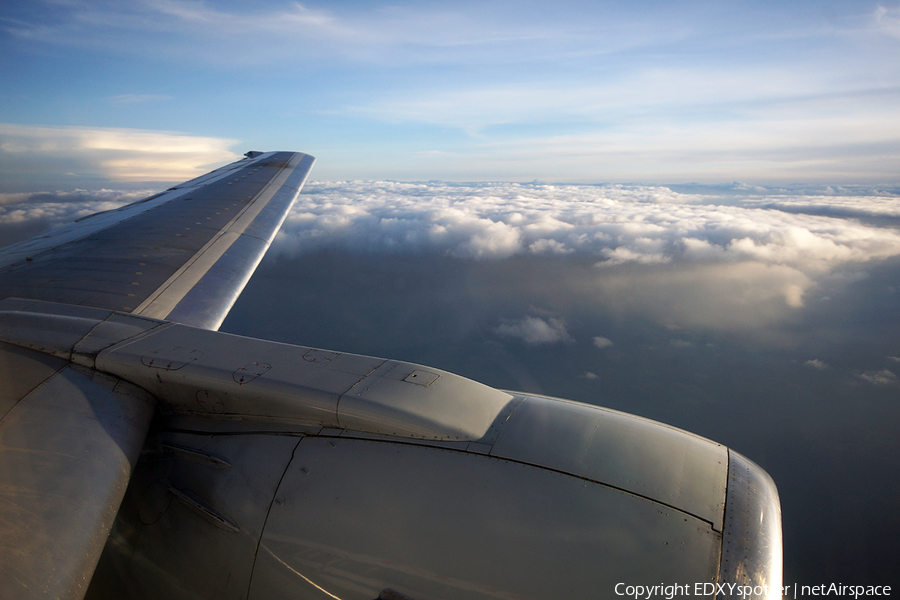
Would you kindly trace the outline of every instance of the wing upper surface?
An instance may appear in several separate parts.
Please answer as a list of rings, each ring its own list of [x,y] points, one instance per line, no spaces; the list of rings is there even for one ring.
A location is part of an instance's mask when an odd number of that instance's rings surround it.
[[[315,160],[303,153],[275,152],[249,157],[134,204],[79,220],[70,226],[0,251],[0,298],[17,297],[97,307],[177,321],[199,327],[217,329],[264,254],[296,198]]]

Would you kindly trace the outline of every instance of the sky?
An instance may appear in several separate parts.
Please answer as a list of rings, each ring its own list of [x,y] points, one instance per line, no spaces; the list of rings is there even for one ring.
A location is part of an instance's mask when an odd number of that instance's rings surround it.
[[[0,152],[4,191],[33,191],[32,182],[96,188],[101,180],[180,180],[251,149],[304,151],[321,159],[314,176],[325,180],[359,179],[667,183],[896,183],[900,140],[900,5],[866,1],[726,2],[306,2],[36,0],[28,3],[5,3],[0,10]]]
[[[785,583],[897,585],[900,474],[900,142],[900,4],[872,2],[454,2],[236,2],[36,0],[0,7],[0,246],[29,238],[86,215],[137,200],[256,150],[296,150],[318,157],[309,180],[262,264],[221,328],[228,332],[323,348],[407,360],[452,371],[497,387],[547,394],[610,407],[665,422],[726,444],[762,465],[777,482],[784,512]]]

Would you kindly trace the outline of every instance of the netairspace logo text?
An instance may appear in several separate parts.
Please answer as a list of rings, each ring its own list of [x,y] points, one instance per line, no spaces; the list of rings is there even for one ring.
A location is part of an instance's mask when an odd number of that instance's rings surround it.
[[[640,600],[650,600],[659,599],[672,600],[678,596],[707,597],[714,595],[718,598],[739,598],[746,600],[761,598],[793,598],[827,596],[838,596],[855,598],[877,596],[883,597],[891,595],[891,586],[824,584],[811,586],[794,584],[785,586],[751,585],[743,585],[735,583],[705,583],[686,584],[630,585],[623,583],[615,584],[615,595]]]

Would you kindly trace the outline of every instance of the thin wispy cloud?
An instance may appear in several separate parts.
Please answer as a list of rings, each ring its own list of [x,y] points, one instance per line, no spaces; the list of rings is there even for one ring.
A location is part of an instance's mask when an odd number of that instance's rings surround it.
[[[174,99],[170,96],[157,94],[119,94],[109,98],[110,103],[116,105],[140,104],[144,103],[163,102]]]
[[[874,29],[877,31],[895,38],[900,39],[900,7],[894,6],[888,7],[881,5],[875,10],[874,19]]]
[[[865,201],[861,202],[852,195],[844,197],[830,197],[815,193],[805,196],[796,196],[789,193],[774,195],[760,195],[760,197],[749,197],[743,200],[743,205],[775,209],[787,212],[814,214],[841,218],[852,217],[858,218],[863,217],[875,218],[882,217],[900,217],[900,199],[894,190],[893,195],[867,196]]]
[[[567,37],[567,28],[543,26],[532,20],[511,19],[509,12],[480,10],[474,6],[466,8],[431,6],[365,4],[351,7],[335,5],[324,8],[297,2],[271,2],[227,7],[192,1],[170,0],[149,0],[126,5],[115,3],[74,3],[57,6],[57,18],[36,20],[20,19],[6,23],[6,32],[31,42],[101,48],[119,44],[128,53],[148,52],[165,56],[176,56],[173,50],[192,47],[203,60],[215,63],[231,60],[241,63],[268,64],[267,53],[277,51],[283,56],[286,49],[330,60],[347,59],[369,63],[401,59],[405,64],[447,59],[450,50],[458,53],[466,48],[531,43],[546,39],[561,40]],[[129,32],[136,33],[139,44],[128,47],[125,41]],[[237,47],[233,42],[237,33],[244,42]],[[419,53],[399,52],[416,47]],[[155,46],[147,41],[169,42]]]
[[[397,124],[418,124],[461,130],[473,139],[470,151],[431,162],[438,175],[455,172],[475,179],[490,178],[492,172],[527,180],[529,174],[552,175],[556,181],[727,181],[739,177],[759,182],[888,182],[896,180],[896,157],[900,152],[900,119],[895,108],[900,99],[900,89],[847,91],[834,82],[778,83],[792,78],[787,73],[757,72],[741,80],[741,73],[718,73],[699,70],[689,74],[673,73],[663,81],[648,76],[637,82],[632,74],[620,80],[591,83],[547,80],[536,89],[534,83],[465,85],[460,89],[385,90],[372,93],[366,103],[335,109],[333,114]],[[708,82],[730,78],[735,83],[707,90]],[[533,136],[529,127],[551,132]],[[520,127],[526,135],[513,134]]]
[[[253,36],[270,36],[280,34],[297,39],[307,36],[327,36],[339,39],[349,38],[363,32],[349,26],[341,19],[328,10],[310,7],[298,2],[284,4],[252,11],[229,11],[201,2],[188,2],[173,0],[149,0],[145,5],[147,12],[172,17],[173,23],[197,29],[199,34],[223,37],[237,33]]]
[[[655,3],[652,10],[631,4],[455,3],[451,5],[365,2],[353,4],[273,1],[244,4],[216,4],[185,0],[149,0],[137,3],[92,2],[48,3],[38,0],[1,16],[0,44],[14,58],[37,66],[44,81],[67,75],[41,56],[61,51],[78,54],[80,63],[125,61],[145,75],[143,89],[133,92],[134,82],[114,74],[102,88],[127,90],[111,99],[108,92],[82,90],[65,100],[84,125],[146,122],[142,108],[179,96],[151,118],[159,129],[193,128],[231,138],[239,128],[247,138],[318,153],[323,146],[337,158],[326,177],[478,180],[629,181],[896,182],[896,159],[900,152],[900,62],[872,60],[872,56],[892,56],[898,51],[897,7],[839,6],[827,20],[816,6],[721,6],[713,10],[689,9],[676,2]],[[57,105],[37,109],[23,96],[13,107],[17,123],[50,123],[44,115],[71,114]],[[265,104],[266,110],[247,111],[248,96]],[[98,100],[117,109],[113,116],[98,110]],[[34,84],[10,80],[9,90]],[[383,159],[386,143],[394,160]]]
[[[311,2],[262,2],[252,5],[217,5],[191,0],[147,0],[137,3],[94,2],[90,3],[50,3],[56,11],[40,18],[23,10],[14,19],[6,19],[5,29],[9,34],[35,41],[59,44],[98,44],[106,37],[117,41],[123,32],[182,33],[207,42],[216,39],[225,40],[238,31],[256,47],[270,48],[277,44],[309,45],[310,37],[336,45],[349,42],[355,45],[432,48],[442,47],[459,51],[475,45],[501,51],[503,46],[532,47],[534,53],[554,52],[574,60],[643,48],[655,48],[691,40],[733,47],[736,36],[745,45],[752,39],[770,42],[780,39],[838,38],[847,31],[893,32],[898,18],[895,7],[883,7],[847,14],[825,29],[815,21],[777,20],[778,11],[760,10],[758,14],[724,10],[710,11],[700,17],[674,4],[660,4],[654,12],[622,6],[547,5],[543,3],[460,3],[450,6],[435,5],[359,3],[347,7],[336,3],[323,7]],[[817,13],[800,14],[810,20]],[[93,37],[82,36],[87,31],[95,33]],[[232,49],[227,56],[234,56],[238,49]],[[758,27],[764,21],[769,27]]]

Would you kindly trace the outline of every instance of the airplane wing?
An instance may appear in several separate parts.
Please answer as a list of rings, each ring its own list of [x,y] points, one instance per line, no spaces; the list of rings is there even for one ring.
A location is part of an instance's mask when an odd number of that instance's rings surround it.
[[[42,352],[48,342],[59,342],[88,319],[122,313],[183,323],[206,329],[217,329],[263,256],[295,200],[315,160],[298,152],[249,153],[244,159],[130,205],[91,216],[37,238],[0,250],[0,298],[26,299],[5,303],[7,318],[0,320],[0,329],[9,340],[32,318],[41,300],[68,305],[66,321],[55,328],[38,325],[41,340],[19,345],[0,343],[0,598],[74,598],[83,596],[106,540],[154,415],[156,400],[147,392],[120,379]]]
[[[492,388],[434,367],[230,335],[216,330],[269,245],[307,176],[314,159],[302,153],[249,153],[248,158],[129,206],[85,218],[45,236],[0,251],[0,598],[91,598],[421,600],[679,596],[781,598],[781,514],[776,486],[762,468],[720,444],[657,422],[587,404]]]
[[[267,250],[310,171],[315,159],[305,154],[280,152],[257,154],[150,197],[118,209],[84,217],[69,226],[0,251],[0,297],[17,297],[103,308],[184,323],[208,329],[217,329]]]

